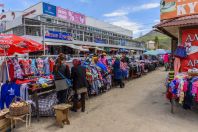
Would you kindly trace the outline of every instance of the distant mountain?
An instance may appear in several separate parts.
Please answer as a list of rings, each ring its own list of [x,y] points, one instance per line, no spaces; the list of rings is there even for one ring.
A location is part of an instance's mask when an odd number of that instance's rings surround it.
[[[154,31],[152,31],[143,36],[135,39],[135,40],[140,41],[148,42],[149,41],[155,41],[155,37],[157,36],[159,40],[159,48],[164,49],[171,49],[171,38],[161,33]]]

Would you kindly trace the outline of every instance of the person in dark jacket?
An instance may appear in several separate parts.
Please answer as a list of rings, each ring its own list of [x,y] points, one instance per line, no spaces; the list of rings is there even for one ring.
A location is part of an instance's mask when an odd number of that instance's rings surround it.
[[[81,111],[84,112],[85,112],[85,98],[87,91],[88,84],[86,78],[86,68],[82,66],[81,65],[80,61],[76,59],[74,59],[73,62],[73,66],[71,70],[71,78],[73,81],[73,89],[75,93],[73,101],[73,107],[72,111],[77,112],[78,98],[79,93],[81,96],[81,100],[80,98],[81,104],[81,108],[82,106]]]
[[[115,83],[120,85],[120,88],[124,88],[125,85],[123,81],[121,80],[123,80],[122,71],[120,67],[120,63],[121,63],[119,58],[117,57],[113,65],[113,69],[114,79]]]
[[[67,88],[68,87],[63,85],[66,85],[65,80],[65,78],[70,78],[70,71],[69,67],[66,63],[65,59],[65,55],[61,53],[60,55],[59,53],[58,60],[57,58],[56,63],[54,71],[54,75],[56,82],[57,97],[58,101],[59,104],[64,103],[66,103]]]

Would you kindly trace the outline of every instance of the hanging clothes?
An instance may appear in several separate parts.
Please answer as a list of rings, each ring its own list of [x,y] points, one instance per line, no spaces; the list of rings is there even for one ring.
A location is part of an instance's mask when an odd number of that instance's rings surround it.
[[[33,75],[37,75],[38,73],[36,62],[36,59],[32,59],[31,62],[31,72]]]
[[[4,104],[6,104],[6,107],[9,108],[9,106],[14,98],[14,97],[18,96],[19,98],[20,94],[20,85],[15,84],[17,83],[10,82],[12,83],[7,83],[3,84],[3,86],[1,88],[1,100],[0,98],[1,104],[1,109],[4,109]]]
[[[37,62],[37,66],[39,75],[43,75],[44,73],[44,68],[43,70],[44,66],[44,61],[40,58],[39,58],[35,61]]]
[[[43,62],[44,62],[44,74],[46,75],[50,75],[50,69],[49,58],[47,58],[49,57],[45,58]]]
[[[23,59],[25,60],[20,60],[19,62],[23,71],[24,75],[26,76],[31,75],[31,70],[30,63],[31,65],[31,60],[27,59]]]
[[[14,67],[14,78],[19,79],[23,79],[24,74],[18,60],[18,58],[13,58],[13,62],[12,60]]]

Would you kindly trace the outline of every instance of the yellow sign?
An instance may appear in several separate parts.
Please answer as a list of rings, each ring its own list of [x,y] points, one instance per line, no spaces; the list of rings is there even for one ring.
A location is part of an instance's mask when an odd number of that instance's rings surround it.
[[[163,20],[179,17],[188,15],[197,14],[198,14],[198,0],[161,0],[160,4],[161,20]]]

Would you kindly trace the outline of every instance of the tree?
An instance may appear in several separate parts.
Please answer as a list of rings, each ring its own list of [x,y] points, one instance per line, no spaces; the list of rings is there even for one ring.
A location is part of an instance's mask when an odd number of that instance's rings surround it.
[[[155,49],[158,49],[159,47],[159,40],[158,36],[155,36],[155,41],[154,39],[155,43]]]

